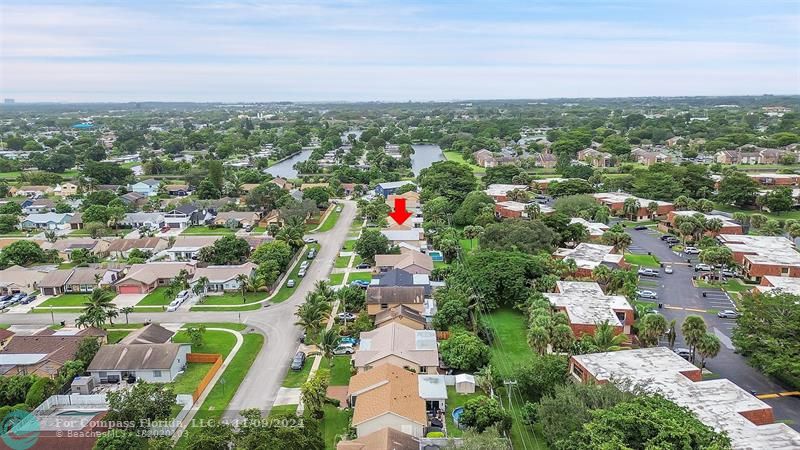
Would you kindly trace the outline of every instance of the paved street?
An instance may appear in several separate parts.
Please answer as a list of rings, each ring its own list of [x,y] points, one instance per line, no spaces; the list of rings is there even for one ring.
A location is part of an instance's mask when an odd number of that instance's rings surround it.
[[[318,239],[321,245],[320,251],[309,268],[305,277],[301,279],[293,295],[286,301],[254,311],[232,312],[212,312],[134,313],[129,315],[130,322],[243,322],[254,331],[261,332],[266,337],[264,346],[230,404],[224,418],[235,418],[241,409],[257,408],[265,412],[269,411],[275,399],[291,359],[299,344],[300,328],[294,325],[295,320],[294,313],[298,305],[303,302],[307,293],[313,290],[316,281],[327,279],[339,251],[347,238],[350,226],[356,214],[355,201],[339,201],[344,207],[334,228],[326,232],[307,235]],[[7,313],[0,315],[0,322],[16,324],[51,324],[51,314],[19,314]],[[72,325],[76,314],[56,314],[54,316],[56,322],[65,321]]]
[[[717,357],[706,361],[706,367],[711,371],[732,381],[744,389],[759,394],[777,393],[792,390],[760,372],[748,364],[745,358],[735,353],[731,338],[735,320],[718,318],[715,312],[725,309],[733,309],[733,303],[725,292],[718,289],[706,289],[694,287],[691,281],[694,271],[693,264],[688,264],[686,256],[679,257],[659,239],[660,233],[653,230],[636,231],[629,227],[628,231],[633,237],[632,253],[652,253],[663,263],[673,265],[674,274],[664,274],[663,269],[660,278],[642,278],[645,284],[642,288],[658,292],[658,302],[666,305],[661,311],[668,321],[677,319],[678,336],[675,347],[687,347],[683,341],[679,326],[687,315],[701,315],[706,322],[709,331],[719,337],[722,344],[722,349]],[[763,400],[773,407],[776,420],[791,420],[790,426],[800,431],[800,398],[795,396]],[[707,314],[691,310],[710,310]],[[688,259],[696,263],[696,256]],[[648,282],[658,283],[655,287]]]

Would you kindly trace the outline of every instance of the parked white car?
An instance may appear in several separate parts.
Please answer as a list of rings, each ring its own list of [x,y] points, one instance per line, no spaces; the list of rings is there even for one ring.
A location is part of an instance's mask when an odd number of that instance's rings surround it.
[[[701,250],[695,247],[693,247],[689,246],[684,249],[684,253],[689,254],[700,254],[701,252]]]
[[[169,312],[173,312],[177,310],[183,302],[185,300],[181,298],[177,298],[171,302],[167,308],[168,313]]]

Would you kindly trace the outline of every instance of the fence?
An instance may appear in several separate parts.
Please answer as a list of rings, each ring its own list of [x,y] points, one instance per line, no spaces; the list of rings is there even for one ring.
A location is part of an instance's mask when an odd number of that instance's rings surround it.
[[[441,341],[442,340],[446,340],[449,338],[450,332],[448,331],[436,331],[436,336],[437,340]]]
[[[71,395],[52,395],[32,411],[33,415],[41,414],[55,407],[68,405],[80,407],[107,408],[107,403],[105,394],[97,394],[87,395],[73,394]]]
[[[192,394],[192,402],[195,403],[211,381],[222,365],[223,361],[222,355],[218,354],[190,353],[187,356],[187,363],[214,363],[210,369],[199,383],[198,386]]]

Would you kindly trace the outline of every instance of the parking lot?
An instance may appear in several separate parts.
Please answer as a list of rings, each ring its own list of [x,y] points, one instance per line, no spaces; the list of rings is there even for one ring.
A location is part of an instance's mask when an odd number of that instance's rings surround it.
[[[757,394],[768,394],[792,390],[763,374],[748,364],[745,358],[735,353],[735,349],[731,339],[736,320],[716,317],[720,310],[735,310],[735,303],[728,294],[720,289],[695,287],[692,282],[692,277],[696,275],[694,264],[698,263],[696,255],[679,255],[674,252],[660,239],[661,233],[655,230],[634,230],[630,227],[626,230],[631,234],[633,241],[630,251],[634,253],[654,255],[661,263],[672,265],[673,274],[665,274],[662,268],[659,277],[640,277],[639,288],[657,292],[658,300],[648,300],[663,304],[660,312],[670,321],[676,318],[678,335],[675,347],[686,347],[680,331],[680,326],[687,315],[701,315],[707,324],[708,331],[716,335],[720,340],[722,349],[716,358],[706,360],[706,368],[722,377],[729,379],[747,391]],[[782,397],[764,400],[773,407],[776,420],[788,420],[793,428],[800,430],[800,397]]]

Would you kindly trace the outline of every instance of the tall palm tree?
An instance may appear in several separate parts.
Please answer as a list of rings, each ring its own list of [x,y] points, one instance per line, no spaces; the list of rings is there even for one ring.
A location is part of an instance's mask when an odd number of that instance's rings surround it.
[[[640,342],[646,347],[657,345],[660,337],[666,333],[668,329],[668,325],[666,320],[662,314],[647,314],[641,321],[638,334]]]
[[[196,296],[200,296],[201,293],[204,298],[206,291],[209,281],[207,277],[201,275],[196,281],[192,290]]]
[[[244,274],[238,274],[235,279],[239,284],[241,294],[243,303],[247,302],[246,301],[246,294],[248,287],[250,279],[248,275]]]
[[[129,324],[128,316],[129,314],[134,312],[134,307],[132,306],[127,306],[120,309],[119,312],[125,315],[126,324]]]
[[[299,306],[295,314],[298,320],[294,324],[303,327],[309,336],[316,336],[319,331],[322,327],[322,323],[329,315],[329,310],[319,303],[313,302],[306,302]]]
[[[335,291],[332,289],[327,280],[318,280],[315,284],[315,293],[323,298],[328,302],[332,301],[335,297]]]
[[[631,220],[635,219],[641,206],[639,200],[632,198],[626,198],[623,204],[622,212]]]
[[[717,234],[721,229],[723,225],[723,223],[721,219],[717,218],[710,218],[706,223],[705,229],[710,232],[714,234]]]
[[[528,345],[541,355],[545,354],[550,343],[550,336],[546,328],[541,326],[531,326],[528,331]]]
[[[302,227],[295,227],[286,225],[276,234],[275,238],[285,242],[291,247],[295,250],[301,248],[304,244],[303,238],[304,230]]]
[[[622,345],[626,340],[625,334],[615,334],[615,328],[607,321],[596,325],[594,334],[584,334],[581,340],[586,344],[592,353],[617,351],[623,349]]]
[[[705,360],[708,358],[712,358],[717,356],[721,349],[721,343],[718,337],[710,333],[706,333],[697,344],[697,351],[700,356],[700,367],[703,368],[705,364]]]
[[[686,317],[681,327],[685,342],[690,346],[691,356],[692,363],[694,362],[697,345],[706,334],[707,332],[707,327],[702,317],[695,315],[691,315]]]
[[[104,326],[107,321],[113,324],[113,319],[117,317],[119,313],[115,304],[111,303],[115,295],[108,290],[100,288],[93,291],[91,295],[84,304],[84,308],[79,320],[82,326],[93,326],[99,328]]]
[[[572,330],[569,325],[561,323],[553,327],[550,333],[551,337],[551,341],[554,351],[561,352],[566,352],[572,348],[575,338]]]
[[[337,347],[339,338],[338,332],[332,329],[328,329],[321,334],[317,343],[317,347],[319,348],[319,352],[323,357],[328,359],[329,367],[333,366],[333,350]]]

